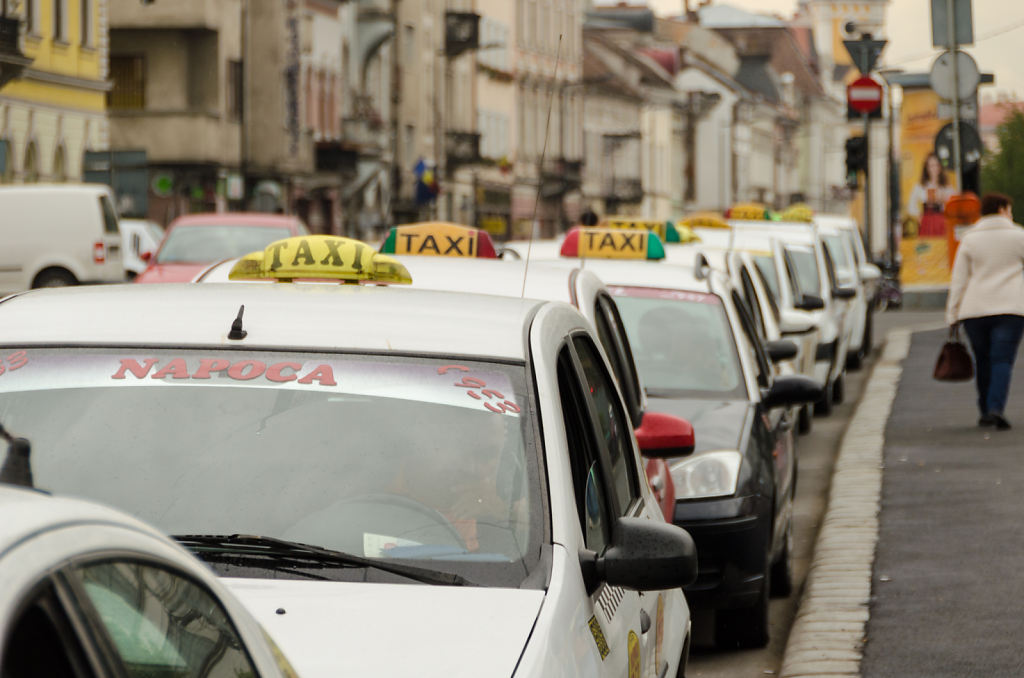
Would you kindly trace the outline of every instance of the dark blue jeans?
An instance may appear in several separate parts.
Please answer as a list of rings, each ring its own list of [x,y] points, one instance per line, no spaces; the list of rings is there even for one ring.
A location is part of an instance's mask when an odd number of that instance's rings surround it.
[[[976,383],[978,394],[978,406],[981,414],[1003,414],[1006,405],[1012,370],[1024,329],[1024,316],[1010,315],[997,315],[966,319],[963,324],[975,358]]]

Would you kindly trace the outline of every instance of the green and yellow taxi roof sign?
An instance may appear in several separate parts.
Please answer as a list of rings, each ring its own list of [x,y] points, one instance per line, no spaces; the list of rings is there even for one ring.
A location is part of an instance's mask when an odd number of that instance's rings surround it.
[[[726,211],[725,215],[726,219],[753,221],[759,221],[770,220],[775,221],[779,220],[778,215],[773,212],[764,205],[759,203],[740,203],[731,207]]]
[[[408,284],[412,282],[410,274],[404,266],[392,258],[376,252],[370,245],[354,239],[324,235],[309,235],[288,238],[273,242],[262,251],[253,252],[239,259],[233,267],[228,276],[230,280],[275,280],[281,282],[290,282],[297,279],[310,280],[337,280],[349,283],[371,282],[376,283]]]
[[[568,232],[560,250],[563,257],[644,260],[659,260],[665,258],[664,244],[655,232],[645,229],[634,229],[598,227],[575,227]]]
[[[496,251],[489,234],[485,231],[447,222],[420,222],[392,227],[380,251],[386,254],[458,257],[497,258]]]
[[[680,228],[671,221],[665,220],[644,219],[630,216],[608,216],[598,226],[604,228],[614,228],[632,230],[646,229],[655,233],[663,243],[685,243],[699,241],[699,237],[687,228]]]

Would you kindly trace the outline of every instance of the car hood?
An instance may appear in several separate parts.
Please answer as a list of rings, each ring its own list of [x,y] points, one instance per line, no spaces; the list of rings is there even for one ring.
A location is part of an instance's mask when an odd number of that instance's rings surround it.
[[[302,678],[381,675],[430,677],[511,676],[529,637],[544,598],[544,591],[497,588],[225,578],[225,583],[269,633]]]
[[[190,282],[202,271],[210,265],[205,263],[187,263],[183,264],[152,264],[135,279],[137,283],[157,283]]]
[[[711,450],[731,449],[738,450],[748,425],[748,417],[752,404],[745,400],[731,400],[684,398],[662,398],[648,396],[648,411],[665,413],[684,418],[693,425],[695,436],[695,453]]]

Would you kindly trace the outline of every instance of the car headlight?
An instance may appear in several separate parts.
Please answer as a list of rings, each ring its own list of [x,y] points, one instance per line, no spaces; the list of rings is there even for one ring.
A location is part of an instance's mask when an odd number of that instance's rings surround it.
[[[736,491],[742,457],[738,451],[723,450],[703,453],[687,458],[673,465],[670,470],[675,487],[676,499],[707,498],[733,495]]]

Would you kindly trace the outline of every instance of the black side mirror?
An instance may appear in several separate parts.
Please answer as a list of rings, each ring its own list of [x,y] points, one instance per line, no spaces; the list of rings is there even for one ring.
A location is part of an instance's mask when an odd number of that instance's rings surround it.
[[[762,404],[768,409],[813,403],[822,399],[824,392],[820,383],[815,380],[803,375],[787,375],[777,377],[771,387],[762,399]]]
[[[825,304],[823,298],[817,295],[811,294],[803,294],[799,301],[795,305],[797,309],[808,311],[820,310],[825,308]]]
[[[837,287],[832,289],[832,298],[847,300],[854,298],[856,295],[856,289],[851,287]]]
[[[766,349],[769,357],[773,363],[777,363],[794,358],[798,355],[798,348],[795,342],[787,339],[780,339],[767,342]]]
[[[613,542],[602,556],[585,550],[580,557],[588,590],[595,590],[601,581],[633,590],[662,590],[682,587],[693,583],[697,576],[697,554],[695,545],[690,534],[678,526],[663,522],[639,518],[622,517],[617,520],[613,532]]]

